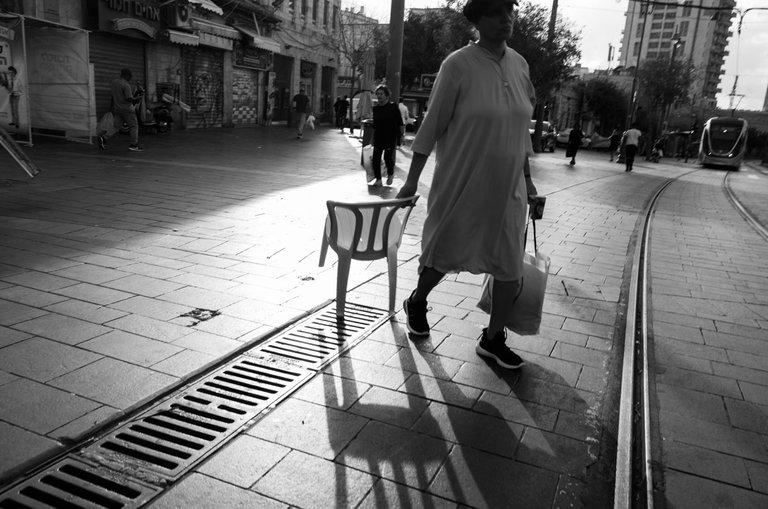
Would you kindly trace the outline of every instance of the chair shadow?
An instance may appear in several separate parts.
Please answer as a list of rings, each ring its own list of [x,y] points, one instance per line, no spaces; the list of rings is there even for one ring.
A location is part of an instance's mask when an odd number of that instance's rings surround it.
[[[432,447],[403,447],[403,443],[397,443],[397,435],[405,431],[395,423],[414,422],[414,409],[424,402],[423,398],[408,394],[408,407],[380,404],[355,404],[354,409],[357,414],[364,416],[370,420],[358,434],[356,438],[365,435],[369,438],[388,434],[390,439],[387,447],[365,447],[365,441],[355,445],[354,439],[350,442],[346,436],[334,436],[335,428],[329,427],[329,443],[337,448],[335,461],[370,473],[378,478],[365,499],[368,507],[387,508],[413,507],[434,508],[445,506],[443,501],[424,490],[446,459],[450,451],[448,444],[439,437],[431,437]],[[339,395],[331,378],[326,376],[324,390],[327,409],[346,408],[349,402],[358,402],[363,395],[358,392],[356,384],[350,384],[352,388]],[[344,470],[340,470],[341,474],[336,477],[336,500],[347,500],[350,487]],[[340,377],[356,381],[354,369],[351,365],[340,364],[341,368]],[[431,426],[437,425],[432,416],[423,414],[417,419]],[[386,416],[385,420],[377,420],[369,416]],[[392,481],[391,485],[381,480]]]
[[[331,377],[326,377],[325,388],[326,408],[354,408],[350,411],[370,419],[354,439],[335,435],[333,428],[329,429],[329,442],[335,446],[336,461],[392,482],[377,481],[365,500],[377,508],[400,507],[442,507],[446,502],[475,507],[515,506],[524,507],[550,507],[562,474],[567,474],[571,464],[559,443],[550,443],[555,420],[539,423],[535,419],[541,412],[541,405],[532,401],[546,388],[558,386],[558,395],[549,403],[556,404],[568,401],[568,410],[586,412],[587,404],[559,375],[530,363],[522,370],[511,372],[489,363],[489,368],[509,389],[509,394],[489,393],[493,402],[480,397],[480,392],[468,396],[456,390],[456,383],[438,355],[430,355],[436,346],[430,339],[413,340],[395,319],[388,323],[398,349],[396,356],[401,366],[427,365],[432,389],[428,392],[422,376],[415,367],[399,390],[406,404],[361,404],[357,384],[351,384],[339,395]],[[511,422],[499,405],[503,397],[516,397],[519,405],[528,409],[526,422]],[[351,487],[344,473],[336,477],[336,500],[344,500]],[[352,363],[341,363],[339,376],[351,380],[357,379]],[[524,433],[534,434],[533,447],[522,444]],[[542,492],[539,486],[547,486],[551,491]]]

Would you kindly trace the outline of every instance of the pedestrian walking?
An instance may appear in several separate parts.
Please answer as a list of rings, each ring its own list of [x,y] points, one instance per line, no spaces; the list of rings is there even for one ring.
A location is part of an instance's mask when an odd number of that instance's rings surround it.
[[[529,65],[522,56],[505,44],[512,34],[517,0],[468,0],[463,9],[463,14],[479,33],[479,39],[452,53],[443,61],[431,93],[429,110],[412,143],[413,156],[406,181],[397,197],[413,196],[416,192],[419,178],[430,153],[436,149],[436,163],[423,232],[417,287],[403,303],[408,331],[417,336],[430,335],[430,327],[427,318],[427,298],[446,273],[465,272],[493,275],[492,309],[488,326],[481,332],[476,349],[478,355],[492,359],[502,368],[517,369],[525,362],[506,345],[505,312],[517,296],[523,271],[524,243],[527,198],[538,194],[530,176],[529,156],[533,153],[528,127],[535,101],[535,92],[529,76]]]
[[[619,128],[614,128],[612,132],[609,137],[609,161],[613,161],[615,155],[620,145],[622,134],[618,129]]]
[[[341,133],[344,133],[344,127],[346,118],[348,111],[349,105],[348,96],[345,95],[343,98],[338,97],[336,102],[334,104],[334,109],[336,120],[336,127],[340,129]]]
[[[402,145],[404,138],[406,127],[409,121],[410,115],[408,108],[404,103],[402,97],[398,101],[398,107],[401,115],[402,121],[402,125],[400,128],[401,133],[397,143],[398,147]]]
[[[623,135],[625,147],[625,172],[632,172],[635,157],[638,151],[638,147],[640,143],[642,132],[637,128],[636,123],[633,123],[630,128]]]
[[[575,158],[578,151],[581,146],[582,140],[584,138],[584,134],[581,130],[579,123],[575,123],[569,135],[568,143],[566,151],[566,157],[571,157],[570,165],[575,165]]]
[[[390,101],[391,92],[386,85],[380,85],[374,90],[377,98],[377,105],[373,107],[373,145],[372,166],[375,178],[375,185],[382,186],[381,160],[383,156],[387,172],[387,185],[392,184],[394,176],[394,152],[401,133],[402,119],[399,107]]]
[[[293,97],[294,109],[297,116],[297,138],[301,139],[303,137],[304,127],[306,122],[309,106],[309,98],[305,93],[305,89],[301,86],[299,93]]]
[[[24,88],[18,75],[17,69],[13,66],[9,66],[7,70],[8,72],[1,84],[7,89],[9,96],[9,104],[11,112],[11,122],[9,122],[9,126],[19,128],[19,104]]]
[[[129,130],[130,141],[129,150],[134,151],[142,151],[143,147],[138,143],[138,121],[135,108],[141,101],[144,91],[142,87],[138,86],[134,89],[131,84],[132,72],[127,68],[123,68],[120,73],[120,77],[112,81],[111,85],[113,124],[104,132],[100,134],[98,141],[100,150],[104,150],[108,141],[125,124]]]

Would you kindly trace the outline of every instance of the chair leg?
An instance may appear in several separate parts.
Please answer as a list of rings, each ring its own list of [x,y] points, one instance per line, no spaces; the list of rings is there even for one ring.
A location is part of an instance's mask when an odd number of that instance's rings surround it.
[[[324,231],[321,246],[319,264],[320,267],[324,266],[325,261],[329,245],[327,236]]]
[[[397,248],[393,245],[388,251],[387,257],[389,281],[389,309],[390,313],[395,313],[395,303],[397,288]]]
[[[337,282],[336,310],[336,314],[339,318],[344,316],[345,308],[347,287],[351,262],[351,253],[340,250],[338,253]]]

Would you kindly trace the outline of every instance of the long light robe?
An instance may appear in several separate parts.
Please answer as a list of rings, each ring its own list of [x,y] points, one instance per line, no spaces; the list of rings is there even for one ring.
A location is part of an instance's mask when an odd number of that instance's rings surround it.
[[[535,101],[535,92],[529,77],[528,64],[520,54],[509,48],[500,59],[473,42],[447,57],[441,66],[430,97],[428,112],[412,144],[413,152],[429,155],[435,148],[436,164],[430,191],[427,217],[424,224],[420,265],[446,273],[465,271],[477,274],[487,273],[502,281],[512,281],[522,278],[527,195],[523,171],[526,157],[533,152],[528,128]]]

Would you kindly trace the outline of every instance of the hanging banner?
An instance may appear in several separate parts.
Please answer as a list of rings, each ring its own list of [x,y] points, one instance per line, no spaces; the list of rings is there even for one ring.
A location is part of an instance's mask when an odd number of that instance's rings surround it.
[[[30,140],[30,120],[27,81],[27,66],[24,51],[24,41],[23,18],[19,17],[1,17],[0,22],[0,124],[6,132],[18,136],[21,142]]]
[[[28,26],[27,31],[27,59],[30,69],[29,96],[35,107],[32,113],[32,122],[37,127],[64,131],[70,135],[88,136],[90,132],[89,108],[90,100],[88,84],[89,78],[87,43],[87,35],[82,32],[46,26]]]

